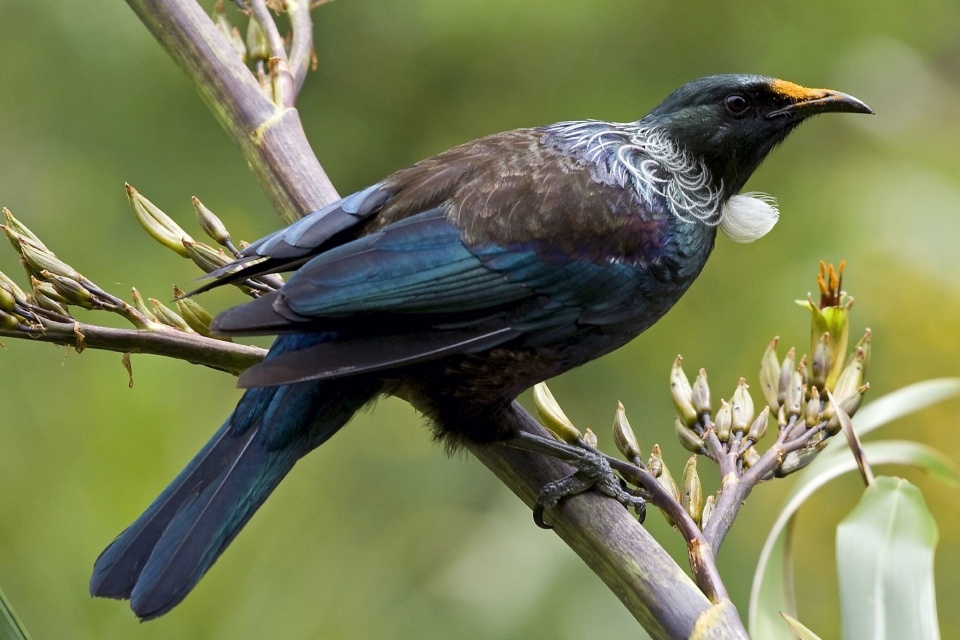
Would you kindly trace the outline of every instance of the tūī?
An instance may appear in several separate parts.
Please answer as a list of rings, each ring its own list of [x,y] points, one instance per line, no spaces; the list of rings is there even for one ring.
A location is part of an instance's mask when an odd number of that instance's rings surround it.
[[[130,599],[133,611],[144,620],[164,614],[187,595],[297,460],[330,438],[363,406],[383,393],[404,398],[425,414],[445,443],[502,441],[513,435],[499,415],[525,389],[620,347],[648,328],[675,304],[701,271],[714,245],[718,225],[740,241],[759,237],[773,224],[775,209],[739,192],[766,155],[805,119],[826,112],[872,113],[867,105],[846,94],[753,75],[717,75],[688,83],[635,123],[579,121],[505,132],[472,141],[406,168],[249,246],[237,261],[220,271],[214,285],[279,271],[297,271],[280,290],[218,315],[212,328],[225,335],[280,334],[265,360],[242,375],[239,384],[249,388],[219,431],[137,521],[124,531],[97,559],[90,585],[92,595]]]

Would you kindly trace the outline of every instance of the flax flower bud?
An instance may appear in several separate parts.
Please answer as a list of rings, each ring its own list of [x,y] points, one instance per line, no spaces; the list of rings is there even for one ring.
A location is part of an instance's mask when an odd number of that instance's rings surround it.
[[[690,516],[695,522],[699,523],[702,514],[703,506],[703,497],[702,486],[697,469],[697,456],[692,456],[685,465],[682,476],[681,489],[681,504]]]
[[[829,334],[828,345],[830,368],[825,380],[825,387],[832,390],[845,362],[849,337],[849,311],[854,301],[842,291],[842,276],[846,262],[841,260],[838,269],[821,261],[818,276],[818,284],[820,291],[820,300],[818,305],[810,296],[807,300],[797,300],[798,304],[808,309],[811,313],[811,352],[815,353],[819,342],[825,333]]]
[[[833,395],[838,401],[842,403],[844,399],[855,394],[863,382],[864,374],[864,363],[865,355],[862,350],[858,350],[854,358],[849,361],[840,375],[833,390]]]
[[[2,272],[0,272],[0,288],[4,289],[13,295],[18,300],[22,301],[26,300],[26,294],[17,284],[17,283]]]
[[[581,433],[564,413],[559,404],[545,383],[541,382],[534,386],[534,399],[538,414],[543,422],[543,425],[561,440],[572,444],[577,442],[582,437]]]
[[[647,469],[655,478],[659,478],[662,473],[663,464],[662,457],[659,445],[655,444],[647,461]]]
[[[94,309],[99,307],[90,291],[79,282],[72,278],[60,276],[45,270],[40,273],[51,285],[67,304],[74,305],[89,309]]]
[[[153,308],[153,312],[159,322],[163,324],[188,333],[195,333],[185,321],[175,312],[164,305],[158,299],[150,298],[149,300]]]
[[[671,368],[670,377],[670,388],[674,403],[680,414],[680,417],[687,426],[691,426],[697,422],[698,418],[698,414],[693,404],[693,394],[691,386],[681,367],[682,357],[678,355]]]
[[[672,476],[665,462],[662,458],[662,454],[658,445],[654,445],[651,454],[651,460],[650,467],[658,466],[660,470],[657,480],[674,500],[679,502],[681,497],[679,488]]]
[[[193,197],[192,202],[196,212],[199,224],[205,233],[218,244],[226,246],[231,240],[230,234],[221,220],[200,201],[197,197]]]
[[[815,388],[823,388],[832,365],[830,347],[829,333],[824,333],[814,347],[811,371],[811,385]]]
[[[20,325],[21,319],[17,315],[4,311],[0,311],[0,329],[11,331],[18,329]]]
[[[127,184],[126,189],[128,199],[138,220],[143,227],[155,240],[184,257],[191,257],[184,245],[185,241],[193,242],[192,238],[178,225],[154,204],[143,196],[131,185]]]
[[[13,233],[22,238],[26,238],[36,247],[42,250],[49,252],[49,250],[36,234],[35,234],[14,216],[10,210],[4,207],[3,212],[7,221],[7,225]]]
[[[792,372],[786,394],[784,404],[788,416],[796,416],[800,415],[805,395],[805,385],[803,379],[803,374],[800,368]]]
[[[852,418],[862,404],[864,397],[869,388],[869,384],[863,384],[857,391],[840,402],[840,406],[847,416]],[[827,434],[834,435],[840,431],[841,426],[839,417],[835,409],[830,412],[830,415],[826,427]],[[832,409],[832,402],[828,406]]]
[[[624,405],[618,401],[618,407],[616,411],[613,426],[613,435],[615,444],[618,449],[625,458],[632,461],[641,457],[641,452],[635,432],[626,417]]]
[[[692,386],[692,402],[698,415],[709,414],[711,411],[711,406],[710,391],[705,370],[701,368],[697,377]]]
[[[806,427],[814,427],[820,420],[821,404],[819,393],[816,387],[812,387],[810,391],[810,397],[807,403],[804,416]]]
[[[175,302],[179,314],[189,326],[192,329],[199,334],[207,337],[211,337],[210,326],[212,319],[212,315],[194,300],[191,298],[184,297],[184,292],[174,285],[173,289]]]
[[[684,448],[693,453],[702,453],[703,441],[691,428],[684,424],[682,420],[678,417],[675,421],[675,428],[678,439]]]
[[[147,305],[139,291],[134,286],[131,290],[131,292],[133,303],[133,307],[150,321],[156,322],[157,318],[151,309]]]
[[[764,407],[764,408],[751,425],[747,433],[746,438],[756,443],[763,438],[767,430],[770,411],[770,407]]]
[[[729,403],[721,399],[721,405],[714,420],[715,429],[718,439],[722,442],[727,442],[730,436],[732,421],[732,408]]]
[[[795,359],[796,353],[795,348],[791,347],[781,364],[778,386],[778,399],[781,404],[785,402],[788,390],[792,383],[792,375],[796,368],[796,363]]]
[[[753,466],[760,460],[761,456],[754,446],[751,446],[743,452],[742,456],[744,467],[749,468]]]
[[[781,367],[776,352],[776,348],[779,340],[776,336],[768,345],[764,352],[761,362],[759,377],[761,390],[768,405],[771,409],[776,410],[780,403],[780,400],[778,392]]]
[[[715,495],[708,495],[705,500],[701,515],[699,524],[702,530],[707,526],[715,508]]]
[[[231,262],[231,259],[222,252],[210,246],[203,243],[196,242],[190,239],[184,239],[182,243],[186,252],[188,257],[202,270],[207,273],[219,268]]]
[[[747,390],[748,386],[742,377],[731,399],[732,419],[731,428],[734,433],[742,433],[752,421],[754,417],[754,404],[752,398]]]

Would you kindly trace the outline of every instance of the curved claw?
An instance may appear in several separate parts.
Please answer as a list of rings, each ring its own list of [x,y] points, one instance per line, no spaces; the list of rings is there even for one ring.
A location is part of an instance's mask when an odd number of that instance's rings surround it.
[[[644,500],[641,504],[633,506],[636,514],[637,514],[639,524],[643,525],[647,514],[646,502]]]
[[[546,530],[553,529],[553,526],[546,522],[543,517],[546,506],[538,500],[533,508],[533,518],[536,525],[540,528]]]

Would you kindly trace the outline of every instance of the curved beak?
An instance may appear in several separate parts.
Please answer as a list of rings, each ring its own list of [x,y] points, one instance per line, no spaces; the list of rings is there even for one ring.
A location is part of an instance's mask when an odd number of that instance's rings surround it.
[[[860,100],[848,94],[837,91],[822,89],[807,89],[795,86],[788,92],[784,92],[784,97],[788,99],[788,103],[781,108],[767,114],[766,118],[789,117],[799,117],[804,118],[823,113],[836,112],[874,114],[873,110],[866,104]]]

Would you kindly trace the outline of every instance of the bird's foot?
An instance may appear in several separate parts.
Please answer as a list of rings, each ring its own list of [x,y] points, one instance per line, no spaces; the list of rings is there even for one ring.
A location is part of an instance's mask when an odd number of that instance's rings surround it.
[[[613,470],[604,455],[598,451],[586,447],[562,442],[521,431],[505,444],[518,448],[550,456],[568,463],[576,469],[574,473],[568,476],[548,483],[542,487],[533,510],[534,522],[540,527],[546,529],[552,528],[544,519],[545,511],[556,506],[562,499],[582,493],[594,488],[606,495],[615,499],[626,507],[634,509],[642,524],[646,511],[646,502],[643,497],[627,490],[625,483]]]
[[[543,518],[545,510],[555,507],[564,498],[579,494],[594,488],[606,495],[615,499],[626,507],[635,509],[642,523],[646,509],[646,501],[641,497],[626,490],[622,481],[613,471],[607,461],[602,455],[584,449],[581,459],[575,465],[577,470],[572,475],[548,483],[542,487],[533,510],[534,522],[541,528],[548,529],[553,528]]]

